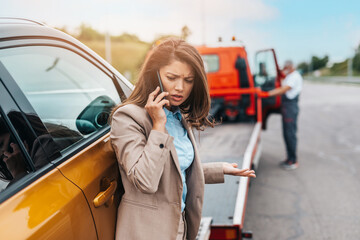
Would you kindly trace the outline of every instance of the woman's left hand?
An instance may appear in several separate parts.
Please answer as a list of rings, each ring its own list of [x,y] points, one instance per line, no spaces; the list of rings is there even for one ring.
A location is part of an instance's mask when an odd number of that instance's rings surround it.
[[[225,163],[227,162],[223,163],[223,170],[224,174],[236,176],[249,177],[257,178],[256,177],[255,172],[254,170],[246,169],[238,169],[237,166],[239,166],[235,163]]]

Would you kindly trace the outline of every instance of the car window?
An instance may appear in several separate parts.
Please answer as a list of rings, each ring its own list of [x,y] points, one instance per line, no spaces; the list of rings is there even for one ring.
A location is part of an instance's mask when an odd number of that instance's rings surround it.
[[[257,53],[255,63],[255,81],[257,86],[273,85],[277,76],[277,69],[273,52],[271,51],[263,51]]]
[[[0,60],[4,65],[20,87],[53,138],[60,148],[62,150],[83,139],[88,137],[104,127],[108,125],[108,120],[111,110],[116,104],[120,103],[120,98],[111,78],[92,63],[81,56],[69,50],[63,48],[50,46],[28,46],[30,47],[9,48],[1,51]]]
[[[8,126],[5,121],[2,114],[0,112],[0,192],[4,191],[4,190],[17,181],[29,173],[31,170],[27,163],[23,154],[21,150],[18,142]],[[26,143],[26,139],[22,139],[27,147],[31,143]]]
[[[214,54],[210,54],[208,55],[202,55],[202,58],[203,60],[206,73],[217,72],[219,69],[219,56]]]

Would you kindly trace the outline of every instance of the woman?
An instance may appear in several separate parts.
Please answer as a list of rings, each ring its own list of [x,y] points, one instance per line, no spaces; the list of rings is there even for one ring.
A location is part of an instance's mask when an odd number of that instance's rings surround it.
[[[111,124],[111,141],[117,156],[125,192],[119,207],[118,212],[116,239],[154,239],[158,240],[185,239],[195,239],[197,234],[201,218],[204,190],[204,183],[219,183],[224,182],[224,174],[251,177],[255,177],[254,171],[246,169],[242,170],[236,168],[236,164],[222,163],[215,163],[201,164],[191,128],[201,130],[205,127],[215,125],[207,119],[210,106],[210,100],[204,67],[202,60],[196,49],[184,41],[177,39],[168,39],[153,49],[142,67],[135,89],[125,103],[114,109]],[[161,81],[165,92],[160,92],[159,81]]]

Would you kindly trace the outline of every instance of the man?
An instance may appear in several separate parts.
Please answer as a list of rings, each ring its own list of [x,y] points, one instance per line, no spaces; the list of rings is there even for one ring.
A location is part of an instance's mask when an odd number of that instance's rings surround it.
[[[283,130],[283,134],[285,142],[287,155],[287,159],[280,163],[281,167],[287,170],[292,170],[297,168],[298,164],[296,154],[297,138],[296,134],[297,130],[297,119],[299,111],[298,102],[300,93],[302,89],[302,85],[303,79],[299,72],[296,70],[292,61],[289,60],[285,62],[283,72],[286,76],[282,83],[282,87],[274,89],[268,92],[269,97],[280,95],[282,95],[282,104],[281,109]]]

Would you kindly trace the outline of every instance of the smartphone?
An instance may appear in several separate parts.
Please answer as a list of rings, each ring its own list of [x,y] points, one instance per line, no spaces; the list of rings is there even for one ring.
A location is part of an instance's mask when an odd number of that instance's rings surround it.
[[[157,74],[160,87],[161,93],[164,92],[164,91],[161,78],[158,70],[157,73]]]

